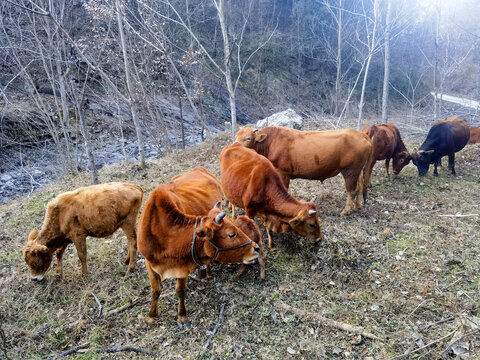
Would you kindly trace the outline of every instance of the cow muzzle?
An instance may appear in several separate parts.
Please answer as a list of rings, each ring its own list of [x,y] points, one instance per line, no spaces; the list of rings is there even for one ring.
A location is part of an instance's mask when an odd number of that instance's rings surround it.
[[[40,275],[36,275],[38,276],[31,277],[31,280],[35,282],[41,282],[44,278],[44,276]]]
[[[251,264],[255,262],[255,261],[259,256],[259,252],[260,251],[256,252],[255,253],[250,259],[245,259],[243,260],[243,264]],[[256,249],[254,250],[256,251]]]

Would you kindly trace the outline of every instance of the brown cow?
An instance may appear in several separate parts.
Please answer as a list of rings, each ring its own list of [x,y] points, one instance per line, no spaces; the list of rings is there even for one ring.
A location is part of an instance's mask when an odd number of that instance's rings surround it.
[[[265,255],[264,251],[263,242],[261,238],[261,232],[258,226],[255,221],[251,219],[246,216],[238,216],[234,221],[236,226],[242,230],[249,238],[259,245],[260,249],[260,255],[259,259],[260,267],[260,278],[263,279],[265,278]],[[243,274],[246,268],[246,264],[242,264],[237,273],[239,276]]]
[[[187,214],[191,215],[206,216],[208,213],[217,203],[222,201],[222,189],[219,181],[215,176],[202,167],[198,167],[183,174],[178,175],[172,178],[171,184],[175,184],[175,193],[181,195],[182,199],[187,200],[182,203],[182,211]],[[240,217],[235,220],[235,225],[241,229],[249,238],[259,245],[260,249],[260,255],[259,259],[261,279],[265,278],[265,257],[261,233],[256,223],[247,217]],[[246,268],[244,263],[238,271],[238,275],[242,275]],[[210,275],[210,270],[208,266],[206,274]]]
[[[469,144],[473,144],[480,143],[480,128],[478,127],[470,127],[470,137],[468,143]]]
[[[258,257],[259,247],[251,240],[217,207],[210,210],[206,216],[199,216],[187,215],[185,209],[191,209],[197,207],[203,207],[209,197],[209,188],[201,188],[198,175],[202,171],[197,171],[192,180],[192,185],[188,186],[188,176],[176,177],[172,183],[160,185],[152,191],[147,200],[139,222],[138,245],[139,251],[144,255],[146,267],[149,275],[152,293],[152,303],[146,322],[152,324],[158,316],[157,306],[163,281],[169,278],[177,278],[176,291],[179,301],[177,322],[181,328],[189,322],[184,303],[186,283],[188,275],[196,269],[205,267],[213,261],[224,263],[252,263]]]
[[[373,159],[373,144],[367,135],[352,129],[307,132],[281,127],[267,127],[258,131],[248,127],[239,130],[236,136],[236,141],[245,147],[252,148],[258,153],[268,158],[279,171],[287,188],[291,179],[300,178],[325,181],[323,180],[337,175],[341,173],[344,178],[347,192],[347,201],[341,215],[348,215],[352,210],[361,207],[360,200],[362,196],[366,200],[368,183],[370,174],[366,171]]]
[[[143,198],[143,191],[141,187],[131,184],[113,182],[104,184],[83,187],[73,191],[64,193],[59,195],[48,203],[44,223],[39,233],[35,228],[29,235],[27,244],[23,247],[23,257],[29,268],[33,280],[42,280],[43,276],[50,266],[55,251],[57,259],[56,273],[61,275],[63,255],[68,244],[74,243],[81,263],[82,274],[87,274],[87,251],[86,236],[100,237],[111,236],[118,228],[122,228],[128,239],[128,250],[125,262],[129,264],[127,274],[134,269],[136,253],[136,221]]]
[[[393,159],[393,170],[394,174],[399,174],[402,169],[410,162],[411,157],[401,138],[399,129],[392,123],[388,123],[386,124],[366,126],[362,130],[362,132],[368,135],[373,142],[374,150],[374,161],[372,161],[368,170],[371,175],[371,173],[376,161],[381,160],[385,160],[386,177],[389,178],[389,164],[391,159]]]
[[[321,239],[321,234],[317,210],[314,203],[298,200],[291,196],[283,183],[279,173],[268,159],[252,150],[244,147],[237,142],[232,145],[224,147],[220,156],[221,179],[223,192],[232,205],[245,209],[246,215],[252,219],[258,214],[263,223],[270,215],[277,222],[283,224],[280,227],[286,231],[290,231],[313,240]],[[274,248],[272,238],[267,228],[270,249]]]

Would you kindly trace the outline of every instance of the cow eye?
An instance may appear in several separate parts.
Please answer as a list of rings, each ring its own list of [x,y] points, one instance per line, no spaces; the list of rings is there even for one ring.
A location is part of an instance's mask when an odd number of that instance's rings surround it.
[[[230,238],[233,238],[237,236],[237,234],[236,233],[232,233],[228,235]]]
[[[313,228],[315,227],[315,224],[309,224],[310,227]]]
[[[403,163],[404,161],[404,159],[400,159],[400,163]]]
[[[250,141],[251,140],[250,137],[245,138],[246,141]]]

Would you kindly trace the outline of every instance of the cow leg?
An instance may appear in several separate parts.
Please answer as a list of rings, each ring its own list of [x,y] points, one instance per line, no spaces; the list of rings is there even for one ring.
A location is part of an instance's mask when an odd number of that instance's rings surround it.
[[[177,278],[176,291],[177,296],[179,300],[178,309],[178,316],[177,320],[178,326],[182,329],[189,326],[190,324],[187,315],[184,302],[186,288],[187,278]]]
[[[79,236],[74,239],[72,239],[72,241],[76,247],[77,253],[81,263],[81,267],[82,275],[86,275],[88,273],[87,262],[87,250],[86,237],[84,236]]]
[[[441,164],[441,157],[440,159],[435,161],[434,163],[434,167],[433,176],[438,177],[438,173],[437,168],[440,161]]]
[[[258,260],[260,267],[260,279],[265,279],[265,266],[266,258],[264,250],[263,241],[261,238],[260,241],[258,244],[258,245],[260,248],[260,256],[258,259]]]
[[[359,209],[361,206],[361,198],[363,198],[363,177],[361,172],[358,177],[356,189],[356,193],[354,197],[354,204],[353,209]]]
[[[134,270],[136,262],[137,244],[137,237],[135,225],[135,221],[136,215],[135,218],[121,226],[122,229],[125,233],[127,237],[127,244],[128,248],[127,255],[125,260],[125,264],[129,263],[126,273],[127,274]]]
[[[390,177],[389,172],[389,165],[391,158],[386,158],[385,160],[385,164],[386,176],[389,180]]]
[[[146,322],[150,325],[156,322],[156,318],[158,318],[158,309],[157,311],[158,304],[158,300],[162,291],[161,278],[153,269],[150,264],[146,259],[145,263],[149,277],[151,286],[152,302],[148,317],[146,318]]]
[[[63,264],[63,256],[68,244],[65,244],[65,245],[56,250],[56,256],[57,260],[56,267],[56,274],[58,275],[62,274]]]
[[[268,239],[268,246],[270,251],[274,251],[276,250],[274,246],[273,245],[273,240],[272,235],[270,229],[266,228],[266,231]]]
[[[344,177],[345,185],[347,192],[347,196],[345,208],[343,210],[339,215],[344,216],[349,215],[352,209],[352,206],[355,199],[358,194],[358,190],[357,186],[360,174],[354,174],[346,172],[347,173],[342,173],[343,177]]]
[[[448,161],[449,165],[448,165],[450,169],[452,174],[455,175],[456,175],[455,169],[454,164],[455,166],[455,153],[453,153],[448,155]]]

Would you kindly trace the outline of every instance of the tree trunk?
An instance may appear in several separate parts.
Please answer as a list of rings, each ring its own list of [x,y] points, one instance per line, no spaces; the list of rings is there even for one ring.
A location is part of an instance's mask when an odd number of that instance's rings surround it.
[[[185,150],[185,131],[183,115],[182,100],[180,96],[179,98],[179,102],[180,120],[181,127],[182,145],[182,149]]]
[[[235,141],[235,138],[237,127],[236,109],[235,102],[235,92],[233,86],[231,75],[230,64],[230,48],[227,29],[226,27],[224,7],[224,0],[220,0],[217,7],[218,18],[220,23],[221,30],[223,38],[224,52],[224,59],[225,77],[229,99],[231,115],[232,135],[232,141]]]
[[[438,103],[438,75],[439,77],[438,70],[438,56],[439,38],[439,34],[440,12],[440,7],[438,4],[436,7],[437,18],[436,16],[435,40],[435,48],[434,71],[433,77],[434,97],[434,104],[433,108],[434,114],[434,121],[438,121],[439,108]]]
[[[137,101],[136,101],[133,87],[131,79],[130,68],[128,61],[128,57],[124,32],[123,27],[123,16],[120,5],[120,0],[116,0],[116,7],[118,26],[123,56],[125,71],[125,76],[127,88],[130,109],[136,133],[140,158],[140,167],[143,168],[145,167],[145,160],[144,145],[143,136],[140,125],[138,117]]]
[[[337,63],[335,87],[335,104],[334,115],[337,116],[338,114],[340,98],[341,65],[342,63],[341,49],[342,43],[342,27],[343,19],[342,0],[339,0],[338,11],[338,17],[337,40]]]
[[[387,0],[386,28],[385,35],[385,47],[384,70],[383,88],[382,105],[382,123],[388,123],[388,103],[389,85],[390,63],[390,30],[391,24],[390,26],[391,20],[391,0]]]

